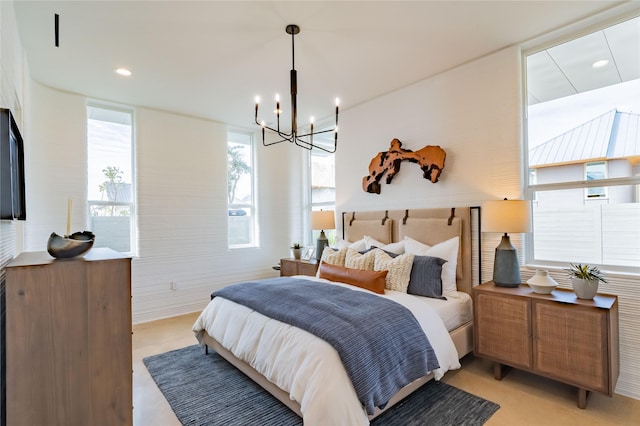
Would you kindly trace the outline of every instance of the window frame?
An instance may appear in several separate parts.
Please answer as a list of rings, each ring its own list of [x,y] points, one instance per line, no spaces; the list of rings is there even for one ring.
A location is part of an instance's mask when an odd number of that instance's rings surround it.
[[[85,107],[85,111],[93,108],[128,114],[130,118],[131,140],[131,202],[117,201],[90,200],[87,193],[87,228],[92,230],[91,216],[91,206],[103,206],[126,207],[130,209],[129,221],[130,243],[130,250],[122,253],[136,257],[138,253],[137,207],[137,180],[136,157],[136,122],[135,109],[129,106],[117,105],[95,101],[88,101]],[[88,134],[86,139],[87,147],[87,161],[88,159],[88,149],[89,141]],[[87,116],[85,122],[88,127],[89,116]]]
[[[335,187],[335,153],[331,153],[315,149],[308,150],[308,165],[307,170],[308,182],[307,186],[308,190],[308,207],[307,218],[311,218],[311,212],[321,210],[333,210],[335,215],[336,206]],[[329,201],[315,202],[313,200],[313,155],[325,157],[333,156],[334,172],[334,195],[333,200]],[[311,225],[309,220],[305,221],[308,225],[308,230],[306,233],[311,244],[315,246],[316,241],[320,234],[320,231],[311,229]],[[337,229],[325,230],[325,234],[329,240],[331,245],[337,236]],[[329,129],[328,123],[325,127],[319,129]],[[336,221],[336,226],[338,225]]]
[[[250,248],[256,248],[260,246],[259,239],[257,213],[258,212],[256,191],[257,187],[256,158],[256,152],[255,133],[248,131],[235,128],[228,128],[226,134],[227,143],[226,141],[227,163],[226,169],[227,183],[229,178],[228,157],[228,149],[230,143],[240,144],[245,142],[232,141],[231,134],[240,135],[249,139],[249,149],[251,157],[250,166],[251,203],[233,203],[229,202],[228,192],[225,197],[227,204],[227,222],[228,230],[231,225],[229,219],[235,216],[229,215],[229,210],[241,210],[248,209],[250,212],[249,217],[251,217],[251,242],[243,244],[231,244],[228,233],[227,238],[227,249],[234,250]]]
[[[580,181],[567,181],[555,183],[535,184],[530,183],[531,170],[536,171],[529,166],[529,123],[527,86],[528,82],[527,67],[527,58],[531,55],[552,47],[583,37],[592,33],[638,17],[638,12],[632,12],[577,30],[573,29],[559,37],[546,36],[534,45],[530,43],[523,45],[520,52],[521,56],[521,104],[522,112],[521,116],[523,149],[522,150],[522,185],[525,198],[536,204],[538,192],[584,188],[584,202],[599,200],[608,200],[608,187],[640,185],[640,176],[635,176],[612,178],[608,177],[608,164],[606,160],[606,179],[587,180],[585,163],[584,179]],[[555,261],[539,260],[534,257],[534,249],[533,232],[524,236],[525,255],[524,264],[533,267],[544,267],[559,268],[568,266],[569,261]],[[610,272],[634,275],[640,273],[640,268],[636,267],[598,264],[601,268]],[[588,189],[602,187],[605,194],[605,197],[588,197]],[[592,161],[591,163],[596,163],[601,161]]]
[[[584,177],[585,181],[602,181],[608,178],[608,160],[600,160],[598,161],[593,161],[584,163]],[[584,195],[585,200],[589,200],[598,199],[600,200],[608,198],[608,192],[607,187],[595,186],[597,187],[591,187],[585,188]],[[604,178],[598,179],[589,179],[589,166],[595,166],[600,164],[604,165]],[[590,194],[590,190],[594,189],[601,188],[601,192],[594,195]]]

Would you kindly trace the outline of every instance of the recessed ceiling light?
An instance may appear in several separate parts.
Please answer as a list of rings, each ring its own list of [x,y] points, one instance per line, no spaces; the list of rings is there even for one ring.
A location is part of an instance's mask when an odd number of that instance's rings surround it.
[[[599,60],[593,63],[592,66],[594,68],[600,68],[605,66],[608,65],[609,61],[605,59],[603,60]]]
[[[127,77],[132,75],[131,71],[125,68],[118,68],[114,71],[118,74],[122,76],[127,76]]]

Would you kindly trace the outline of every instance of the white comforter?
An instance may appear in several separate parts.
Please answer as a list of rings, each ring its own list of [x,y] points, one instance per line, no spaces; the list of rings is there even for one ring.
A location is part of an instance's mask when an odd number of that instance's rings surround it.
[[[288,393],[291,399],[299,402],[305,425],[368,425],[369,421],[335,349],[324,341],[305,331],[267,317],[246,307],[217,296],[205,308],[193,326],[193,330],[202,344],[202,333],[206,332],[237,357],[245,361],[270,381]],[[441,319],[429,305],[417,297],[394,291],[389,291],[381,296],[401,304],[409,309],[419,321],[437,356],[440,368],[433,372],[435,379],[440,379],[448,370],[460,368],[457,351]],[[312,277],[298,277],[317,280],[338,285],[343,285]],[[359,291],[365,291],[352,286],[343,286]]]

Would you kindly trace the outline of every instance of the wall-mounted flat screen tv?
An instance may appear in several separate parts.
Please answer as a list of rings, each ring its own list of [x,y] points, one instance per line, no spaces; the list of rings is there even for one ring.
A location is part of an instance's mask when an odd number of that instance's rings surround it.
[[[18,127],[9,109],[0,108],[0,220],[26,220],[25,183],[24,156],[24,144]]]

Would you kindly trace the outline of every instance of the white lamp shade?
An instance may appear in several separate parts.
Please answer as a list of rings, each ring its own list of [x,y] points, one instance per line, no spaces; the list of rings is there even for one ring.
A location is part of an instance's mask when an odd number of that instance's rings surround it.
[[[311,226],[313,230],[326,230],[335,229],[334,211],[326,211],[312,211],[311,216]]]
[[[531,232],[531,204],[529,200],[497,200],[484,203],[482,209],[482,232],[488,232],[511,233],[524,233]]]

